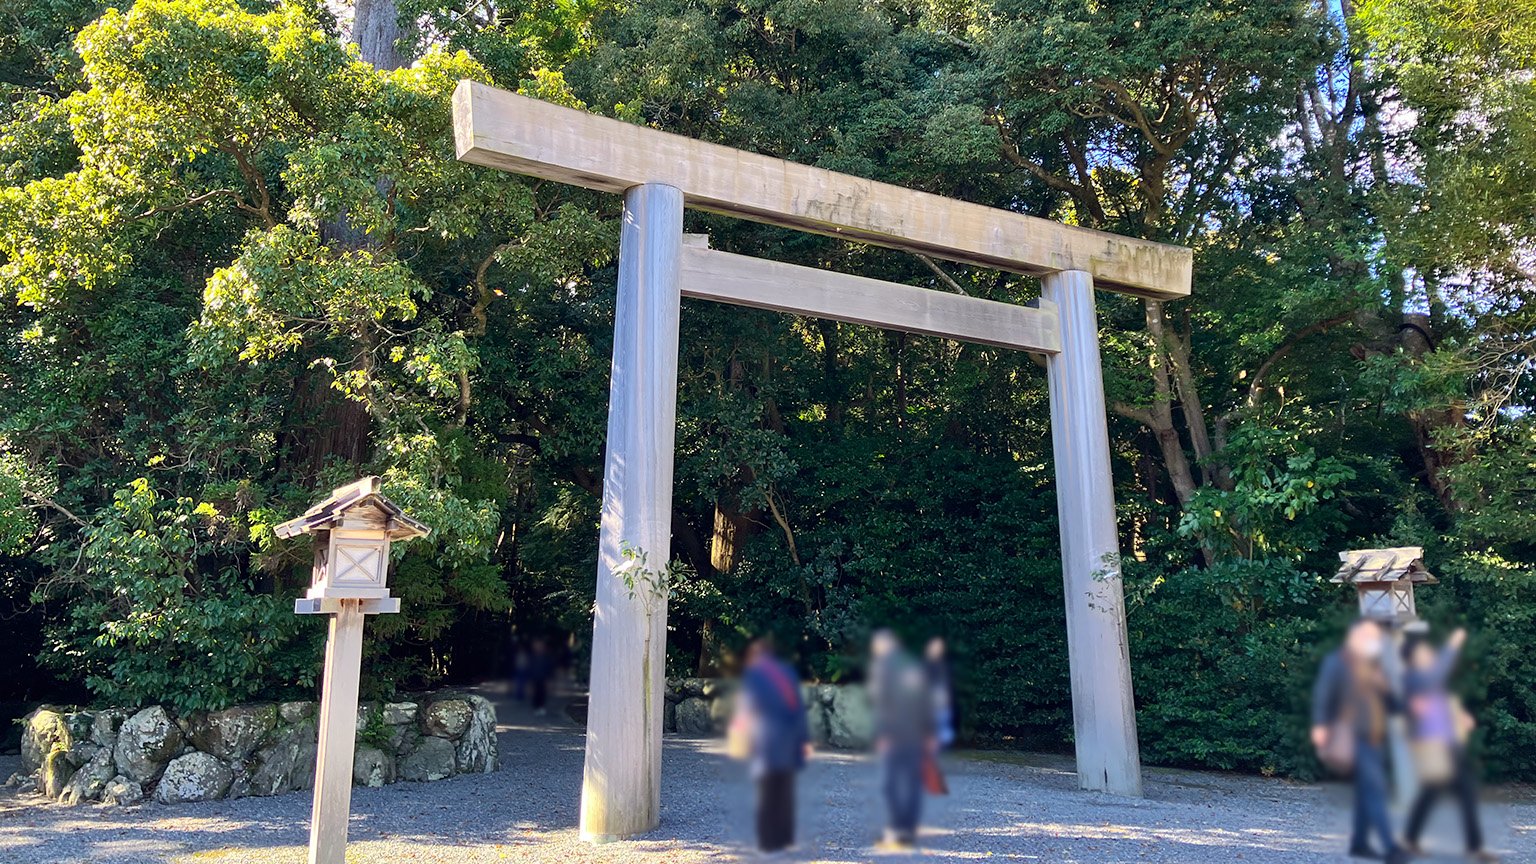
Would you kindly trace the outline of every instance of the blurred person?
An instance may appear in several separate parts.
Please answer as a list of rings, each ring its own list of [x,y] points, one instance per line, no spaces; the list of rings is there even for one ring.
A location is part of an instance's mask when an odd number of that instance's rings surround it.
[[[1449,689],[1449,681],[1467,637],[1465,629],[1457,629],[1439,652],[1426,639],[1417,639],[1405,646],[1404,696],[1411,725],[1413,748],[1420,772],[1420,790],[1411,809],[1405,836],[1405,847],[1419,855],[1419,840],[1432,807],[1443,792],[1452,791],[1458,799],[1467,854],[1475,861],[1492,862],[1498,859],[1484,850],[1475,779],[1465,745],[1471,726]]]
[[[528,653],[526,640],[514,631],[510,639],[512,694],[512,698],[516,701],[523,701],[527,694]]]
[[[954,704],[951,669],[947,657],[947,648],[944,638],[935,636],[926,644],[924,661],[933,707],[937,743],[942,749],[951,746],[956,738]]]
[[[876,745],[883,772],[883,791],[888,810],[888,821],[882,844],[888,848],[907,849],[915,845],[922,806],[924,764],[937,747],[931,693],[924,667],[904,649],[894,632],[882,629],[874,634],[871,645],[872,660],[869,687],[875,718]]]
[[[810,748],[808,716],[801,694],[800,682],[793,669],[776,657],[772,640],[761,637],[749,646],[732,725],[743,731],[747,739],[747,759],[757,789],[755,821],[759,850],[769,853],[781,851],[794,844],[796,774],[804,767]]]
[[[1388,717],[1393,707],[1391,690],[1380,661],[1387,639],[1379,624],[1365,618],[1351,625],[1343,646],[1324,658],[1314,688],[1311,739],[1323,761],[1339,773],[1354,773],[1354,811],[1349,853],[1352,857],[1387,860],[1388,864],[1400,864],[1411,859],[1410,853],[1396,841],[1387,808],[1388,790],[1386,747]],[[1381,840],[1382,852],[1373,850],[1369,836],[1373,833]]]
[[[536,637],[531,641],[525,662],[525,675],[529,691],[529,703],[535,715],[540,716],[547,714],[547,702],[550,679],[553,673],[553,659],[546,640],[541,637]]]

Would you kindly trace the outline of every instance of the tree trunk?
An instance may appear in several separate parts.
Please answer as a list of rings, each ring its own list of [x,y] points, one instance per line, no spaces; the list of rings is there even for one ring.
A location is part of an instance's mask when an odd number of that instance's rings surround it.
[[[1157,305],[1156,311],[1163,340],[1167,347],[1168,359],[1180,405],[1202,481],[1206,485],[1213,485],[1231,491],[1230,480],[1217,464],[1204,409],[1193,369],[1191,344],[1192,334],[1181,334],[1167,328],[1161,301],[1147,301],[1149,306]]]
[[[368,441],[371,419],[365,405],[346,397],[331,386],[332,374],[328,368],[314,367],[304,372],[294,383],[294,396],[286,412],[280,443],[281,461],[285,467],[306,479],[315,478],[331,457],[356,464],[366,462],[369,455]]]
[[[710,548],[710,564],[717,573],[730,573],[739,563],[746,540],[758,532],[760,523],[753,518],[761,514],[744,513],[718,500],[715,506],[712,538]]]
[[[405,60],[398,51],[397,43],[400,38],[400,16],[395,0],[356,0],[352,30],[352,42],[358,46],[362,60],[381,70],[392,70],[405,66]]]
[[[314,366],[297,381],[295,402],[301,412],[312,411],[316,414],[312,425],[306,426],[301,413],[299,429],[288,432],[290,458],[304,477],[314,477],[331,457],[357,464],[366,462],[370,455],[371,418],[367,406],[336,391],[331,385],[335,373],[328,367]],[[359,47],[362,58],[380,70],[396,69],[405,64],[395,45],[399,37],[399,12],[394,0],[356,0],[351,40]],[[323,224],[319,232],[326,243],[355,249],[367,246],[371,240],[348,224],[343,213],[337,220]],[[388,178],[380,178],[380,193],[387,193]]]
[[[1161,301],[1145,301],[1145,313],[1148,330],[1153,340],[1152,373],[1154,389],[1152,405],[1145,418],[1159,445],[1164,461],[1181,508],[1187,504],[1197,488],[1193,470],[1174,420],[1172,406],[1175,396],[1170,371],[1172,360],[1169,351]]]
[[[1461,509],[1447,471],[1459,461],[1459,453],[1439,446],[1436,440],[1437,433],[1443,430],[1464,428],[1466,424],[1465,412],[1461,404],[1453,404],[1443,409],[1427,409],[1408,412],[1408,419],[1414,431],[1417,445],[1424,467],[1427,482],[1447,512],[1456,513]],[[1436,349],[1430,316],[1422,313],[1404,313],[1400,333],[1404,351],[1417,362]]]

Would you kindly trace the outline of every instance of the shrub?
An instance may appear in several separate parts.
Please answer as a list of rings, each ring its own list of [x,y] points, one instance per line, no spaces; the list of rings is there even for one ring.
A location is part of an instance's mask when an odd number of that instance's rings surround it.
[[[72,596],[65,617],[54,626],[47,661],[62,671],[83,676],[89,689],[104,702],[127,707],[161,702],[181,711],[210,710],[312,684],[316,672],[318,627],[304,631],[286,600],[256,591],[242,571],[231,527],[212,505],[187,498],[161,498],[142,477],[116,493],[112,507],[102,511],[97,524],[86,531],[77,568],[43,590],[66,588]]]

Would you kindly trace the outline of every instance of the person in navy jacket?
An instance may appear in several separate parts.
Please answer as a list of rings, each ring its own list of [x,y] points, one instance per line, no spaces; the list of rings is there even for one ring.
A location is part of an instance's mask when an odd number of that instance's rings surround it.
[[[792,668],[777,658],[772,641],[762,637],[749,646],[746,666],[738,695],[740,715],[748,725],[750,740],[749,767],[757,788],[756,825],[759,848],[766,852],[780,851],[794,844],[796,775],[804,767],[810,747],[808,720],[798,677]]]

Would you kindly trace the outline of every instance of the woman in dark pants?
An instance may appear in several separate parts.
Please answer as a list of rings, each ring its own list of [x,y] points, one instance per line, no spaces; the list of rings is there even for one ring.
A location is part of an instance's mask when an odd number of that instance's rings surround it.
[[[1331,736],[1338,734],[1353,735],[1354,817],[1349,853],[1353,857],[1381,859],[1393,864],[1410,861],[1410,853],[1396,842],[1387,809],[1388,787],[1386,764],[1387,719],[1391,706],[1391,694],[1380,661],[1386,638],[1379,624],[1363,619],[1351,627],[1344,646],[1324,659],[1314,690],[1312,740],[1320,752],[1332,745]],[[1378,837],[1384,850],[1378,853],[1370,846],[1371,833]]]
[[[1449,689],[1449,679],[1466,639],[1466,630],[1458,629],[1439,653],[1425,640],[1417,640],[1406,647],[1405,699],[1412,724],[1415,747],[1444,748],[1453,771],[1449,779],[1423,783],[1410,813],[1406,834],[1406,845],[1418,855],[1418,843],[1429,813],[1441,793],[1451,790],[1458,799],[1468,855],[1475,861],[1494,862],[1497,858],[1483,850],[1475,780],[1458,723],[1458,714]]]
[[[804,766],[809,749],[809,726],[798,679],[793,670],[774,656],[772,642],[760,638],[749,647],[746,666],[738,698],[740,715],[748,725],[750,738],[750,768],[757,786],[756,823],[759,848],[765,852],[775,852],[793,845],[795,829],[795,797],[796,773]]]

